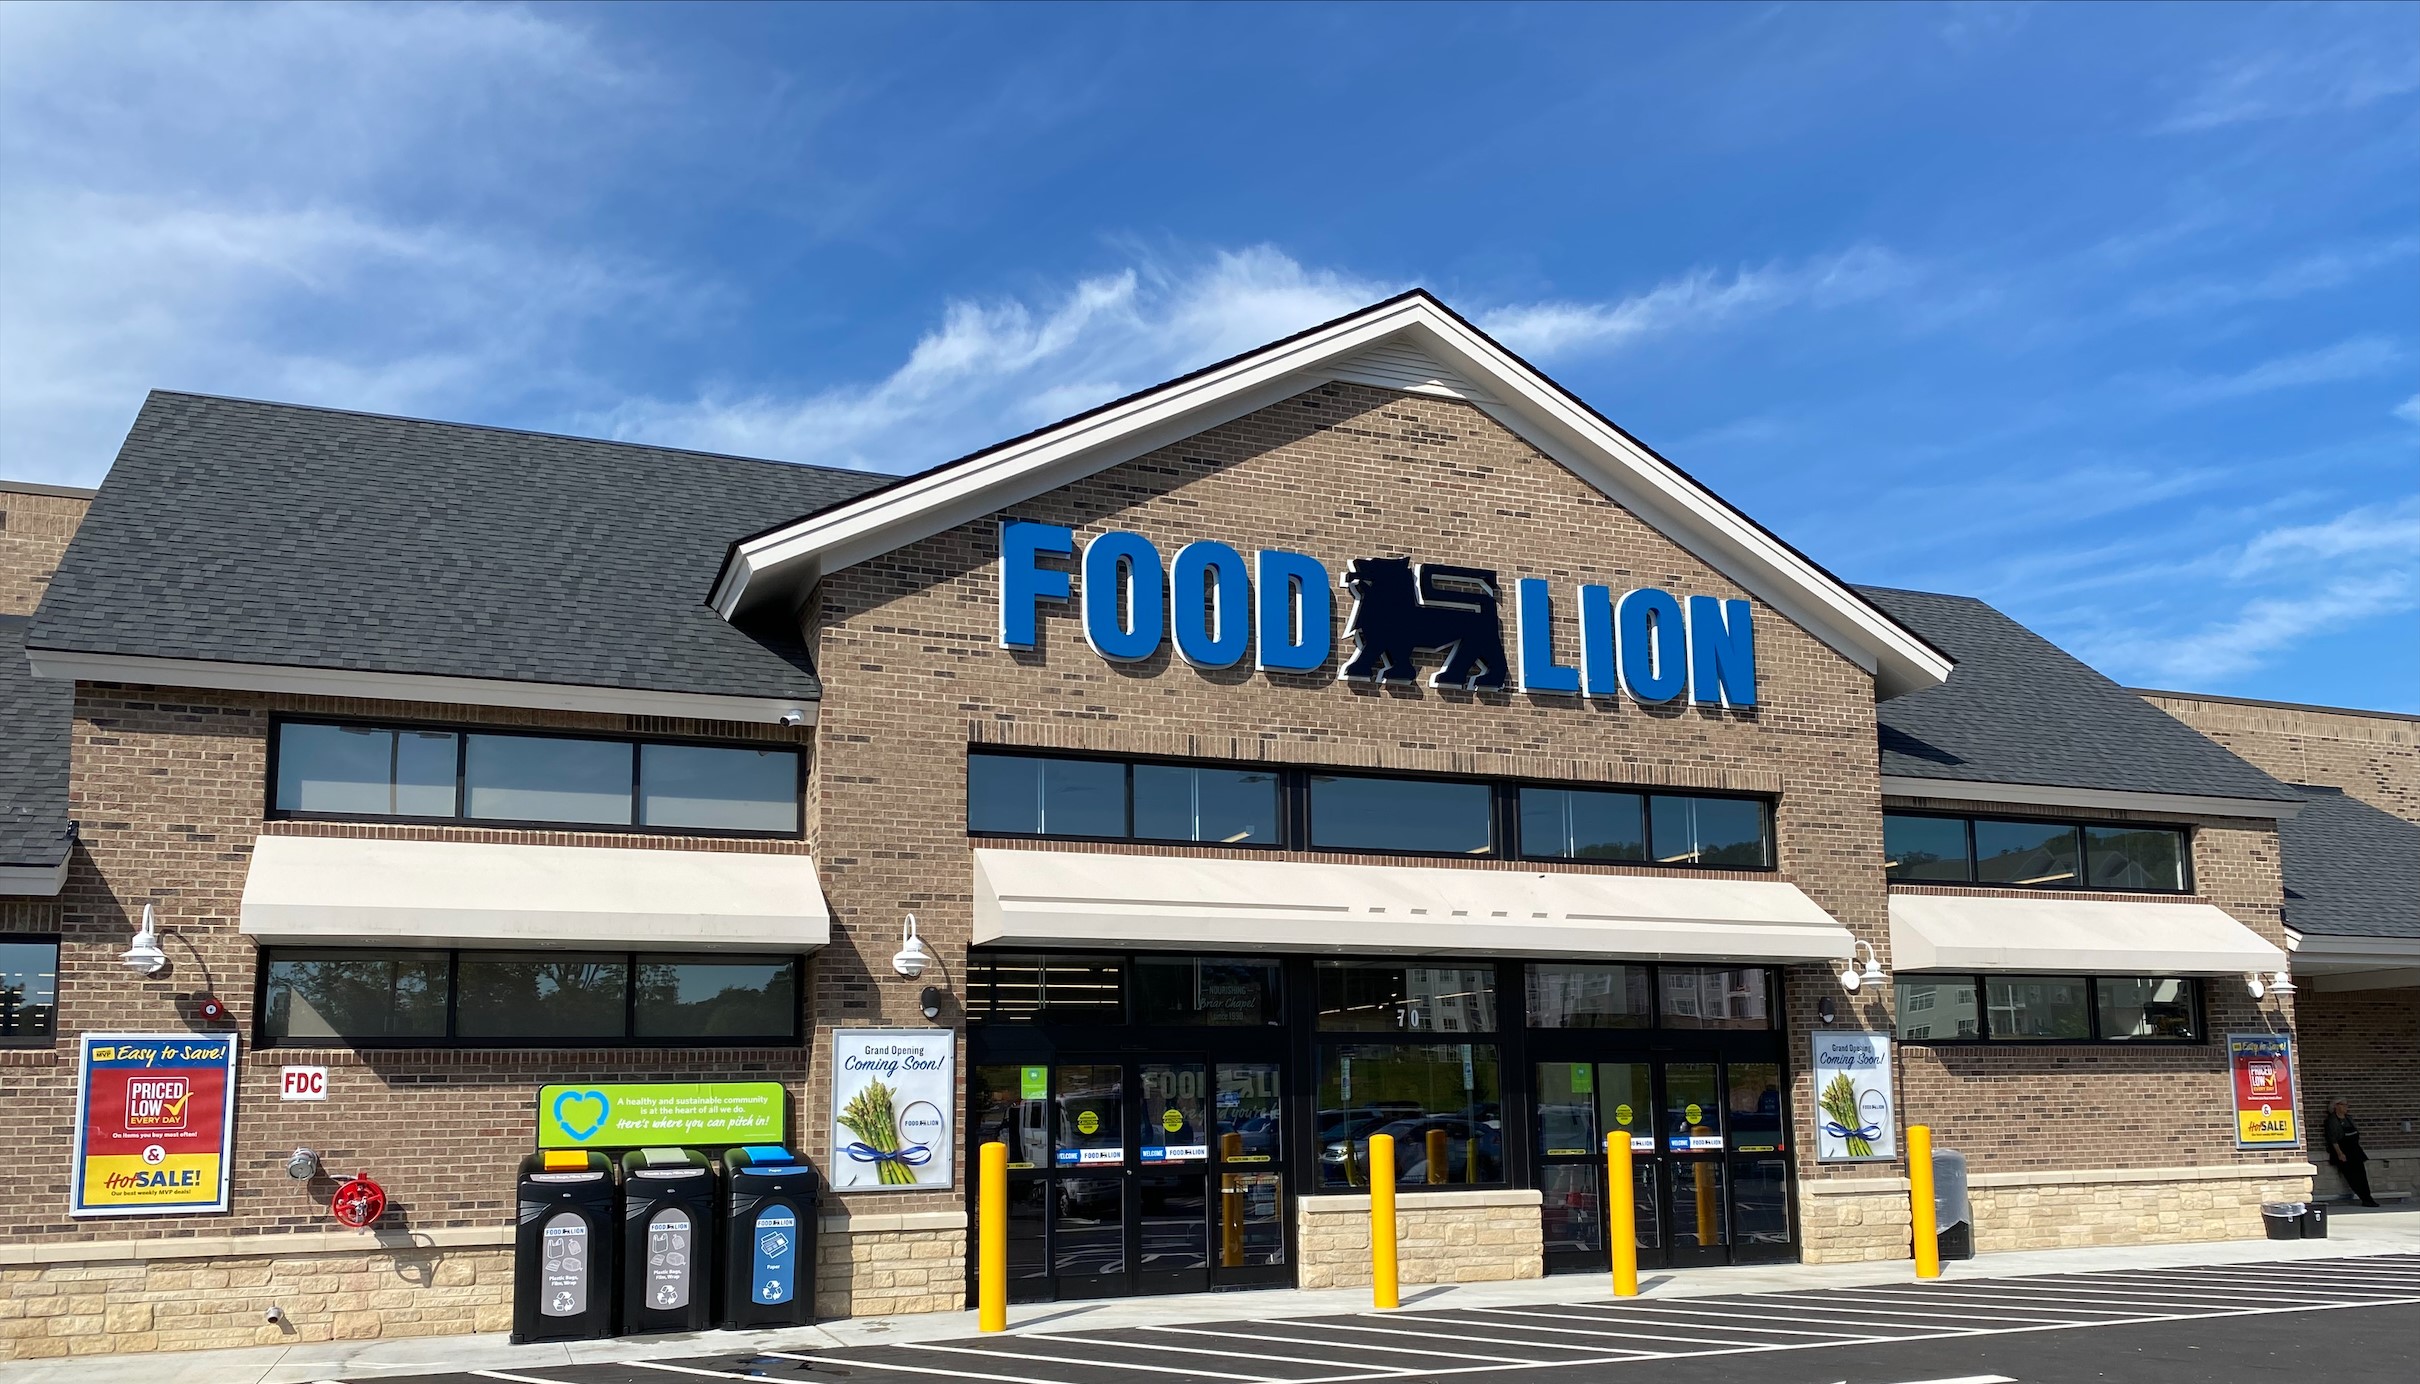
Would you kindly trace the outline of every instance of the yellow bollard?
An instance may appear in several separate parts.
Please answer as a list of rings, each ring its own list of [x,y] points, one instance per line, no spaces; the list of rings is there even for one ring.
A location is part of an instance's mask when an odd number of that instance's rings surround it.
[[[1448,1137],[1445,1130],[1438,1128],[1427,1131],[1425,1138],[1425,1181],[1429,1184],[1442,1184],[1448,1181]]]
[[[978,1265],[979,1331],[996,1332],[1007,1330],[1007,1177],[1008,1149],[1004,1142],[994,1141],[981,1145],[979,1188],[979,1256]]]
[[[1369,1160],[1374,1306],[1378,1309],[1396,1309],[1399,1305],[1396,1230],[1396,1174],[1394,1137],[1378,1133],[1369,1139]]]
[[[1244,1260],[1244,1232],[1246,1185],[1243,1177],[1226,1173],[1222,1178],[1221,1223],[1221,1267],[1242,1267]],[[1221,1160],[1232,1160],[1242,1155],[1243,1139],[1240,1133],[1230,1132],[1221,1136]]]
[[[1625,1297],[1638,1295],[1638,1273],[1636,1231],[1635,1178],[1629,1134],[1619,1129],[1607,1136],[1608,1177],[1605,1225],[1611,1253],[1614,1296]]]
[[[1694,1172],[1694,1197],[1696,1209],[1697,1243],[1699,1247],[1713,1247],[1720,1241],[1714,1162],[1710,1159],[1696,1160]]]
[[[1932,1131],[1927,1125],[1909,1125],[1906,1130],[1908,1173],[1911,1189],[1911,1216],[1916,1277],[1923,1279],[1934,1279],[1940,1276],[1939,1248],[1934,1199],[1934,1181],[1932,1161]]]

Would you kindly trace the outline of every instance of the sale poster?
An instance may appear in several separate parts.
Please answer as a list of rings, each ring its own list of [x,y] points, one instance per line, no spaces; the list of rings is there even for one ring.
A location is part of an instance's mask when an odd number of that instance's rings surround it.
[[[238,1042],[233,1034],[87,1034],[82,1037],[69,1212],[75,1216],[124,1216],[222,1212],[228,1209]]]
[[[945,1189],[952,1185],[951,1112],[956,1100],[954,1060],[955,1036],[950,1030],[843,1029],[833,1032],[833,1150],[828,1179],[834,1190]]]
[[[2291,1147],[2299,1142],[2296,1114],[2291,1035],[2284,1034],[2229,1034],[2227,1041],[2237,1120],[2237,1148]]]

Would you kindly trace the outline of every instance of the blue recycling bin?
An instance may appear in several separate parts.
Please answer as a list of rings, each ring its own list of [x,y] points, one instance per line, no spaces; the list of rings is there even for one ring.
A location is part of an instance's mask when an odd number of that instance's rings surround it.
[[[723,1326],[730,1329],[806,1325],[812,1320],[816,1242],[817,1176],[797,1154],[779,1146],[745,1146],[725,1153],[725,1246],[721,1292]]]

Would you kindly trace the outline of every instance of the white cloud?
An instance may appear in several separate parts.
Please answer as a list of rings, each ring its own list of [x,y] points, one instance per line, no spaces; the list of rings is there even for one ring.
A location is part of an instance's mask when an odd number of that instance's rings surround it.
[[[2420,495],[2392,503],[2360,507],[2321,523],[2291,526],[2263,531],[2246,543],[2233,568],[2237,576],[2246,577],[2308,563],[2337,563],[2373,558],[2420,563]]]
[[[1777,264],[1734,270],[1729,276],[1704,267],[1615,302],[1556,301],[1503,307],[1481,314],[1479,324],[1516,352],[1542,359],[1593,349],[1616,349],[1637,340],[1712,327],[1743,316],[1793,307],[1827,308],[1889,294],[1915,281],[1916,269],[1888,249],[1861,247],[1830,257],[1793,266]]]
[[[2409,571],[2392,571],[2342,579],[2312,591],[2251,599],[2229,618],[2177,637],[2161,638],[2147,647],[2147,655],[2131,662],[2148,674],[2131,680],[2161,685],[2207,686],[2260,668],[2294,645],[2373,619],[2420,609],[2420,577]]]
[[[2155,127],[2162,133],[2194,132],[2249,122],[2284,119],[2359,108],[2420,89],[2420,46],[2411,41],[2409,10],[2392,6],[2291,7],[2281,11],[2255,40],[2255,51],[2206,65],[2194,86]]]
[[[2397,418],[2420,425],[2420,394],[2414,394],[2395,407],[2393,413]]]
[[[2184,406],[2251,396],[2281,390],[2369,377],[2403,360],[2403,352],[2395,341],[2375,334],[2355,337],[2321,348],[2272,358],[2233,373],[2193,376],[2171,374],[2154,378],[2155,394],[2171,405]]]
[[[2154,286],[2131,297],[2127,311],[2138,316],[2161,316],[2223,309],[2249,303],[2282,301],[2355,283],[2378,271],[2420,254],[2420,235],[2329,248],[2240,280],[2200,278]]]

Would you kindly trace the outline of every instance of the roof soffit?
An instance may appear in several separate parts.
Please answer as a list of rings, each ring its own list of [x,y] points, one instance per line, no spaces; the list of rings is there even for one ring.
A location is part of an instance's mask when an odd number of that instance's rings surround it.
[[[781,601],[797,604],[823,575],[992,514],[1280,401],[1326,379],[1344,379],[1464,399],[1874,676],[1883,697],[1938,685],[1953,665],[1945,655],[1424,293],[1417,291],[734,543],[713,593],[713,605],[728,618]]]

